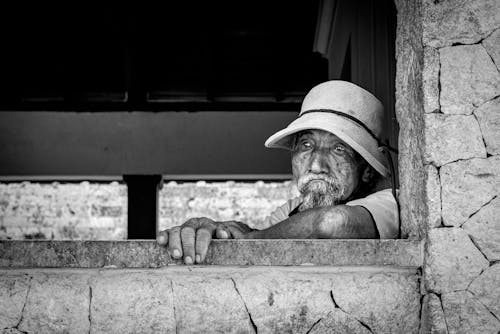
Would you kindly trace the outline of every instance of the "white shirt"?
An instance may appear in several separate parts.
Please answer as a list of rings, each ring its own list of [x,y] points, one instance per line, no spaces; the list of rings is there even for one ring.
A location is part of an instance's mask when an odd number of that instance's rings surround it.
[[[354,206],[361,206],[368,210],[372,216],[377,227],[381,239],[385,239],[398,238],[399,230],[399,216],[397,204],[391,189],[385,189],[369,195],[367,197],[358,199],[345,203],[345,205]],[[295,197],[279,207],[266,218],[264,222],[264,226],[269,227],[289,218],[289,214],[300,205],[302,201],[302,197]]]

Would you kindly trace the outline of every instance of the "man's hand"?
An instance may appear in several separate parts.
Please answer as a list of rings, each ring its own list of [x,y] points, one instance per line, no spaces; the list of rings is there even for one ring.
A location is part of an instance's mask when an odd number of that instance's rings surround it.
[[[157,239],[158,243],[163,246],[168,246],[168,250],[171,256],[175,259],[183,258],[185,264],[202,263],[205,259],[208,247],[213,237],[221,239],[236,238],[245,238],[253,229],[242,223],[234,221],[216,222],[208,218],[203,217],[199,218],[193,218],[186,221],[183,225],[174,227],[170,229],[159,232]]]

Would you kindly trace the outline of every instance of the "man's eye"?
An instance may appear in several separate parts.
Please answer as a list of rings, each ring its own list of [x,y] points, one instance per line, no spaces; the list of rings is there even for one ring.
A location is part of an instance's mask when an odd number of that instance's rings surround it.
[[[334,150],[337,152],[343,152],[345,151],[345,147],[342,145],[335,145]]]
[[[312,143],[308,141],[303,141],[300,146],[302,150],[308,150],[312,148]]]

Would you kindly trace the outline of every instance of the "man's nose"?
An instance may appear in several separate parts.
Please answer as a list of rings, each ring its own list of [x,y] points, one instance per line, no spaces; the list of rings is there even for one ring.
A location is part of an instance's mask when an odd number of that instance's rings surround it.
[[[324,173],[328,173],[328,167],[327,163],[326,158],[322,152],[316,151],[317,150],[313,151],[310,158],[309,167],[309,172],[319,174]]]

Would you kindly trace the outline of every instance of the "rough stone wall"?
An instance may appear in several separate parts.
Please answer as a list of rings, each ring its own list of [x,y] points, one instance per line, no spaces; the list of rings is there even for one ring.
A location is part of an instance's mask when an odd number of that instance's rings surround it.
[[[117,182],[109,183],[91,183],[87,182],[75,183],[47,183],[24,182],[20,183],[6,183],[0,184],[0,239],[85,239],[89,240],[104,239],[115,240],[126,239],[127,233],[127,190],[125,185]]]
[[[202,181],[194,183],[181,183],[171,182],[165,183],[159,195],[159,223],[160,229],[169,228],[181,224],[189,218],[205,216],[219,221],[236,220],[244,222],[255,228],[264,228],[263,222],[266,217],[279,206],[283,204],[289,199],[298,195],[296,188],[290,181],[265,183],[262,181],[247,183],[230,181],[226,182],[207,182]]]
[[[398,114],[401,127],[400,137],[402,182],[403,219],[409,235],[426,239],[424,267],[423,302],[423,331],[435,333],[498,333],[500,329],[500,263],[500,199],[500,157],[499,153],[500,137],[500,0],[440,1],[433,0],[411,1],[398,1],[400,31],[398,47]],[[407,23],[413,27],[405,30]]]
[[[0,183],[0,239],[47,239],[122,240],[127,238],[127,186],[118,182],[106,183],[47,183],[23,182],[21,183]],[[181,224],[189,218],[204,216],[211,217],[216,220],[237,220],[245,222],[254,227],[263,227],[264,218],[280,205],[297,194],[291,182],[209,182],[200,181],[180,183],[172,182],[165,183],[159,194],[159,227],[164,229]]]
[[[149,333],[153,332],[180,333],[418,333],[420,301],[418,275],[415,269],[400,269],[376,267],[241,267],[168,267],[160,269],[26,269],[0,270],[0,332],[5,333]]]

